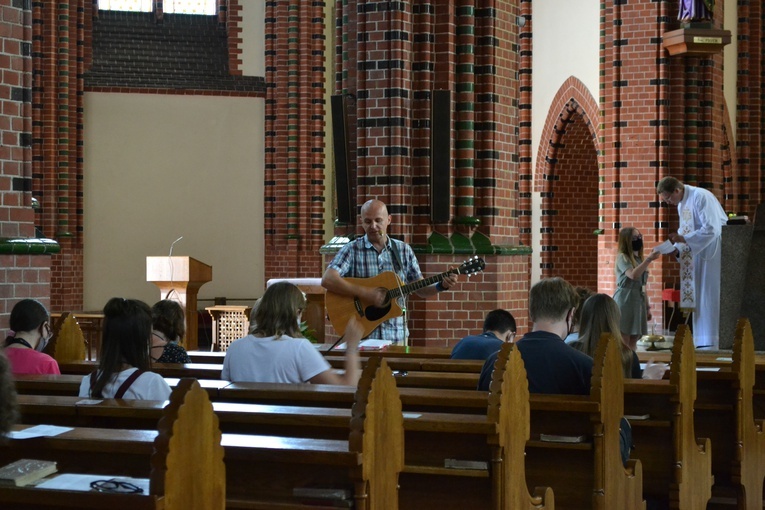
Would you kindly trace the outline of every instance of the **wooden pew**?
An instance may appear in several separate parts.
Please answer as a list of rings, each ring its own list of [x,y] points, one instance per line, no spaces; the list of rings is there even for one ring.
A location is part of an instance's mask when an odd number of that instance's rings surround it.
[[[755,420],[753,412],[753,390],[755,379],[754,343],[749,320],[742,319],[738,321],[734,340],[733,361],[729,369],[723,368],[716,372],[699,372],[695,418],[695,425],[698,432],[712,440],[713,473],[715,477],[715,485],[713,489],[713,503],[722,503],[731,497],[740,508],[763,508],[763,480],[765,476],[765,438],[762,421]]]
[[[238,434],[224,434],[222,442],[225,447],[229,508],[303,508],[292,496],[292,488],[311,483],[326,487],[343,487],[354,495],[357,509],[374,508],[397,508],[398,475],[403,465],[403,430],[401,408],[392,374],[384,362],[368,365],[355,392],[355,401],[352,408],[344,413],[340,422],[335,415],[335,427],[344,427],[344,439],[307,439],[296,437]],[[117,408],[105,409],[101,406],[75,406],[75,421],[79,418],[91,419],[114,426],[117,417],[126,413],[137,414],[141,424],[155,419],[163,403],[144,401],[111,401]],[[311,413],[304,413],[302,417],[293,414],[292,419],[307,429],[314,427],[315,420]],[[108,453],[116,453],[108,448],[89,460],[94,464],[108,462]],[[86,428],[84,434],[113,437],[103,429]],[[35,406],[25,406],[24,418],[40,418],[42,414],[29,410]],[[140,444],[132,444],[126,451],[137,455],[142,451]],[[226,415],[229,422],[236,421],[234,412],[229,409]],[[69,397],[69,404],[58,402],[59,407],[71,406],[76,397]],[[129,431],[127,437],[137,441],[141,438]],[[58,418],[65,421],[72,418],[63,413]],[[45,397],[32,396],[43,401]]]
[[[479,376],[479,372],[466,372],[462,371],[454,372],[443,372],[412,370],[396,370],[396,384],[401,387],[435,387],[447,389],[476,389]],[[153,363],[151,370],[165,377],[180,378],[186,377],[209,380],[221,378],[222,365],[192,363],[188,364]],[[89,361],[77,361],[59,365],[62,374],[79,375],[87,375],[97,369],[97,362]]]
[[[525,442],[528,437],[528,393],[523,364],[519,354],[509,343],[499,359],[492,390],[483,407],[484,415],[421,413],[404,417],[406,433],[406,463],[401,478],[401,508],[419,508],[436,505],[440,508],[486,508],[490,506],[496,509],[539,508],[552,508],[552,493],[538,488],[534,497],[529,496],[525,478],[524,458]],[[241,431],[247,428],[265,433],[278,430],[285,434],[307,437],[338,437],[337,432],[348,425],[351,410],[343,409],[237,404],[218,402],[213,405],[224,431]],[[77,397],[49,397],[33,395],[20,397],[23,420],[54,421],[58,424],[100,426],[141,427],[155,419],[162,402],[105,400],[102,404],[74,406]],[[449,469],[444,467],[446,458],[471,459],[485,462],[488,467],[483,470]]]
[[[187,380],[178,386],[171,395],[170,401],[157,425],[158,431],[150,433],[128,432],[142,440],[147,451],[134,471],[129,474],[124,470],[121,460],[125,443],[115,438],[116,449],[120,456],[120,462],[114,456],[109,463],[96,466],[87,464],[88,453],[83,455],[81,450],[54,452],[52,443],[70,443],[77,431],[66,433],[67,438],[49,438],[10,440],[7,446],[0,447],[0,461],[3,465],[19,458],[57,459],[59,472],[94,473],[109,473],[105,478],[115,476],[136,476],[149,479],[149,494],[111,494],[88,491],[54,490],[25,487],[0,487],[0,498],[4,508],[46,510],[64,508],[126,510],[159,509],[172,510],[221,510],[225,507],[226,486],[221,435],[206,392],[195,381]],[[92,438],[80,435],[81,444],[104,446],[95,431]]]
[[[635,462],[626,470],[622,467],[619,452],[619,422],[624,404],[620,354],[615,348],[598,354],[600,362],[596,363],[591,396],[566,396],[534,395],[530,397],[532,424],[532,439],[527,447],[527,476],[533,485],[553,485],[557,505],[563,508],[642,508],[642,473],[639,463]],[[348,404],[351,398],[347,388],[316,385],[285,385],[242,383],[229,385],[219,390],[219,398],[226,400],[249,399],[259,402],[337,407]],[[488,397],[486,392],[413,388],[400,388],[402,403],[407,411],[444,411],[450,408],[464,412],[485,413]],[[563,434],[571,433],[579,427],[590,441],[577,445],[562,445],[539,442],[539,432]],[[574,476],[556,477],[553,483],[548,479],[550,467],[560,453],[573,455]],[[530,476],[529,459],[537,457],[543,459],[535,465],[534,478]],[[603,345],[614,345],[607,341]]]
[[[670,380],[625,380],[625,412],[629,415],[649,415],[647,420],[632,420],[634,450],[632,455],[641,460],[643,470],[644,492],[647,496],[668,503],[669,508],[690,509],[705,509],[710,498],[714,478],[711,473],[712,450],[709,439],[696,439],[694,423],[694,403],[696,399],[696,374],[694,345],[689,330],[682,325],[675,338],[671,362]]]
[[[533,395],[531,399],[531,439],[527,445],[527,478],[532,485],[553,472],[556,476],[549,482],[555,494],[556,508],[573,509],[593,508],[599,510],[625,509],[644,509],[642,467],[639,460],[629,459],[626,469],[622,464],[619,442],[619,428],[624,406],[623,387],[624,383],[620,351],[621,341],[604,334],[600,341],[594,360],[590,396],[550,395]],[[541,441],[540,434],[575,436],[584,435],[585,441],[578,443],[566,444]]]
[[[361,362],[363,366],[370,357],[384,357],[392,370],[434,371],[443,372],[463,372],[480,373],[484,362],[480,360],[454,360],[441,357],[430,357],[426,354],[412,354],[404,356],[394,356],[395,353],[387,353],[371,351],[362,351]],[[195,364],[222,364],[225,356],[225,352],[190,351],[189,355]],[[325,358],[333,368],[344,368],[344,355],[337,353],[325,353]]]
[[[86,347],[88,347],[83,333],[74,315],[68,313],[64,313],[53,326],[53,336],[44,351],[56,360],[59,364],[82,360],[86,359]]]
[[[16,389],[19,394],[35,395],[54,395],[77,396],[79,392],[81,382],[84,376],[80,375],[66,374],[57,375],[43,374],[36,374],[34,375],[19,375],[14,377]],[[201,379],[197,381],[207,393],[211,400],[217,399],[219,390],[231,384],[227,381]],[[177,386],[181,378],[166,378],[166,380],[171,387]]]

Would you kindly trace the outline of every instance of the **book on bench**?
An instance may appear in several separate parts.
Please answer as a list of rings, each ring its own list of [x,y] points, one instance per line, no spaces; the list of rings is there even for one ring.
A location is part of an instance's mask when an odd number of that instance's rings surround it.
[[[21,459],[0,468],[0,486],[24,486],[29,485],[57,471],[57,467],[56,462],[52,461],[29,459]]]
[[[546,442],[571,443],[582,443],[586,441],[586,436],[582,435],[574,435],[576,436],[566,435],[540,434],[540,440]]]
[[[488,468],[488,463],[484,461],[464,460],[455,459],[447,458],[444,462],[444,467],[452,469],[487,470]]]
[[[293,487],[293,497],[300,499],[301,503],[309,506],[313,505],[320,506],[329,506],[339,508],[349,508],[353,507],[352,491],[347,489],[321,487],[306,486],[302,487]]]

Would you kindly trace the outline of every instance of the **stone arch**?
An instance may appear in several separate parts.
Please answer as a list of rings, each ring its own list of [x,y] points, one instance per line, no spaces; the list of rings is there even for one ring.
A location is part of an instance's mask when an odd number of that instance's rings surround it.
[[[535,171],[535,191],[541,192],[541,233],[540,244],[542,277],[562,276],[574,284],[598,289],[598,241],[594,233],[599,227],[599,169],[602,157],[600,146],[599,108],[595,99],[580,80],[571,76],[561,86],[550,107],[539,146]]]

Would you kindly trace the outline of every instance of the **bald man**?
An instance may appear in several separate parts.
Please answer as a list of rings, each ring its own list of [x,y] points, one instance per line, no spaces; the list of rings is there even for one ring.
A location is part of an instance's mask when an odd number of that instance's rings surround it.
[[[409,245],[401,241],[390,238],[386,232],[392,220],[385,204],[381,201],[372,199],[364,203],[361,209],[361,223],[366,235],[355,239],[344,246],[337,254],[327,268],[322,279],[322,286],[329,291],[343,296],[356,297],[380,307],[385,306],[387,290],[381,287],[365,286],[352,283],[344,278],[368,278],[376,276],[385,271],[394,271],[405,285],[423,278],[419,265],[413,251]],[[399,316],[388,320],[379,325],[367,338],[371,339],[386,340],[396,343],[404,344],[409,333],[403,317]],[[420,297],[429,297],[449,289],[457,283],[457,276],[450,274],[437,284],[424,287],[414,292]]]

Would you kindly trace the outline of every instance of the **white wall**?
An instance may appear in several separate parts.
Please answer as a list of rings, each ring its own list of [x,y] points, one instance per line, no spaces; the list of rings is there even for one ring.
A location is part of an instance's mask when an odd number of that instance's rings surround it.
[[[98,310],[113,296],[136,297],[151,304],[159,298],[158,288],[146,282],[145,256],[167,255],[171,243],[181,235],[185,238],[175,245],[173,255],[191,256],[213,266],[213,281],[203,286],[199,294],[200,299],[224,296],[231,298],[249,298],[261,295],[264,288],[263,253],[263,122],[264,100],[257,98],[243,98],[141,94],[85,93],[84,238],[84,306],[86,310]]]
[[[600,2],[595,0],[545,0],[533,2],[532,106],[532,173],[536,168],[536,158],[546,120],[553,100],[561,86],[569,77],[574,76],[584,84],[596,100],[599,96],[599,62]],[[532,284],[539,280],[541,273],[539,266],[541,261],[540,247],[541,203],[539,193],[532,193],[532,246],[534,250],[532,257]]]
[[[241,57],[242,59],[241,70],[245,76],[265,76],[265,40],[264,36],[265,32],[265,25],[264,21],[265,13],[265,0],[240,0],[242,21],[240,25],[242,30],[241,34],[242,42],[241,47],[242,53]]]

